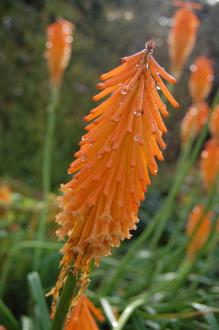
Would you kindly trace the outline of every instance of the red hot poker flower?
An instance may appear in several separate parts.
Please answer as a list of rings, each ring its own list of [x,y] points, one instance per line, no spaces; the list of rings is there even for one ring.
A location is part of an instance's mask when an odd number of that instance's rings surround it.
[[[170,32],[168,40],[169,42],[169,52],[171,60],[171,71],[178,79],[180,76],[184,65],[187,59],[191,53],[195,43],[198,29],[200,23],[199,20],[190,7],[186,6],[185,8],[181,8],[177,10],[173,18],[173,26]]]
[[[205,147],[201,155],[201,160],[200,164],[201,170],[201,174],[203,181],[204,185],[207,190],[210,189],[216,178],[219,172],[219,140],[212,138],[207,142]]]
[[[74,26],[71,22],[63,19],[59,19],[58,21],[48,26],[47,31],[47,37],[46,48],[47,46],[46,56],[52,84],[56,85],[60,83],[64,71],[68,64],[70,58],[71,52],[71,45],[73,40],[72,35],[73,30]]]
[[[219,139],[219,105],[217,105],[214,110],[210,120],[210,131],[213,137],[217,139],[218,141]]]
[[[206,123],[208,119],[210,109],[207,103],[203,102],[203,103],[199,104],[196,106],[192,106],[190,107],[182,121],[181,126],[181,134],[182,142],[184,143],[188,142],[189,139],[197,136]]]
[[[110,96],[91,111],[89,115],[85,117],[86,121],[94,120],[86,128],[87,133],[83,136],[80,145],[80,150],[74,155],[78,158],[71,164],[68,173],[74,175],[71,181],[61,187],[63,194],[59,201],[62,211],[57,217],[57,221],[61,226],[58,232],[59,239],[69,237],[62,250],[63,256],[61,263],[61,270],[56,287],[53,291],[55,301],[67,272],[68,265],[74,262],[74,272],[85,274],[89,272],[90,261],[95,260],[97,264],[101,257],[111,254],[111,247],[120,245],[120,241],[131,237],[130,231],[136,228],[138,209],[150,182],[149,173],[156,176],[158,169],[155,158],[163,160],[162,150],[165,146],[162,136],[167,130],[162,118],[168,115],[165,105],[162,101],[157,90],[158,86],[174,107],[178,107],[178,104],[168,90],[162,80],[162,78],[173,84],[176,80],[166,72],[155,60],[151,55],[153,43],[149,42],[144,50],[131,56],[124,58],[120,66],[101,76],[102,83],[96,85],[101,92],[92,98],[97,101],[108,95]]]
[[[195,230],[195,234],[188,247],[188,254],[191,259],[202,247],[208,238],[211,228],[211,212],[207,213],[209,214],[204,215],[204,208],[202,204],[195,206],[190,215],[188,219],[188,222],[186,230],[188,236],[192,236]],[[199,223],[200,223],[199,227],[197,228]]]
[[[104,317],[100,311],[100,310],[96,308],[93,304],[87,297],[83,295],[78,300],[75,307],[74,306],[71,312],[69,318],[66,322],[64,330],[94,330],[98,330],[99,329],[95,321],[94,317],[101,322],[103,322],[104,318]]]
[[[190,93],[194,103],[198,103],[203,101],[207,98],[212,87],[213,80],[214,78],[212,65],[212,61],[210,60],[205,56],[199,56],[194,63],[194,64],[191,65],[190,70],[191,68],[191,73],[189,83],[189,87]]]

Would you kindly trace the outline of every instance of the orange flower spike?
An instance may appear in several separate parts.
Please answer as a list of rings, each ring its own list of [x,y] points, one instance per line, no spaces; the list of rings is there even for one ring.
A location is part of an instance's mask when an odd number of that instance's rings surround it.
[[[201,102],[207,98],[212,87],[213,80],[214,78],[212,65],[212,61],[210,60],[205,56],[199,56],[194,63],[195,64],[192,64],[190,68],[191,72],[189,83],[189,87],[190,93],[194,103],[199,103]]]
[[[210,189],[216,178],[219,172],[219,140],[212,138],[207,142],[203,151],[202,151],[200,164],[201,174],[203,181],[204,186],[207,190]]]
[[[100,258],[111,254],[111,247],[120,245],[120,241],[131,237],[130,231],[136,228],[138,220],[138,209],[150,182],[149,174],[156,175],[159,170],[155,159],[164,160],[160,148],[165,149],[165,144],[162,136],[167,131],[161,115],[167,116],[168,112],[156,89],[159,84],[173,106],[178,107],[178,104],[166,88],[159,75],[168,81],[175,82],[173,78],[160,67],[152,57],[153,42],[148,42],[145,50],[124,59],[122,65],[101,76],[104,82],[97,86],[103,90],[95,100],[108,95],[110,96],[95,108],[85,117],[86,121],[94,119],[92,123],[87,126],[85,134],[80,143],[80,150],[75,154],[76,158],[70,166],[69,173],[74,174],[72,180],[61,188],[63,196],[59,198],[61,211],[56,220],[60,225],[58,235],[61,239],[67,235],[67,241],[63,248],[63,258],[61,264],[61,270],[56,287],[52,292],[55,302],[58,296],[58,291],[62,286],[69,264],[74,264],[74,273],[83,276],[82,286],[86,287],[86,273],[88,277],[90,264],[92,260],[99,262]]]
[[[177,78],[179,78],[181,74],[186,61],[193,49],[196,39],[198,28],[200,24],[199,20],[192,10],[192,6],[189,6],[188,3],[182,8],[178,9],[175,14],[173,18],[173,25],[168,38],[169,46],[169,52],[171,60],[171,71],[173,75]]]
[[[213,137],[219,140],[219,105],[217,105],[214,110],[211,117],[210,122],[210,131]]]
[[[58,21],[54,23],[49,25],[47,29],[46,56],[48,63],[48,67],[51,81],[53,85],[58,85],[61,81],[64,71],[68,64],[70,59],[72,46],[71,46],[73,39],[72,34],[74,27],[72,23],[68,21],[63,19],[59,19]]]
[[[194,257],[196,253],[200,250],[208,238],[211,228],[211,221],[210,219],[212,214],[210,211],[208,214],[204,215],[204,208],[202,204],[195,206],[190,215],[189,216],[187,225],[186,230],[188,236],[192,236],[198,225],[200,222],[200,224],[191,241],[187,249],[188,255],[190,258]]]
[[[181,135],[182,143],[186,143],[189,139],[193,137],[193,138],[197,136],[206,123],[207,122],[210,110],[208,104],[204,102],[196,106],[191,106],[184,117],[181,124]]]
[[[76,304],[77,305],[72,308],[69,319],[67,319],[65,325],[64,330],[97,330],[99,329],[96,322],[95,321],[94,316],[98,321],[102,322],[104,321],[104,317],[100,310],[96,308],[93,304],[87,297],[83,295],[78,300]]]

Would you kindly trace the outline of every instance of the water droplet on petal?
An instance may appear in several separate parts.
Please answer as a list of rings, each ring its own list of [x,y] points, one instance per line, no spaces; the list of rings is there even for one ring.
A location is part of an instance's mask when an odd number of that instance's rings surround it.
[[[160,87],[158,86],[155,87],[157,88],[155,89],[160,90]]]
[[[207,80],[210,82],[212,82],[214,79],[213,75],[208,75]]]
[[[127,86],[124,86],[121,90],[121,94],[124,95],[126,95],[128,93],[129,89]]]
[[[101,153],[97,153],[96,155],[98,159],[102,158],[103,154]]]
[[[80,157],[80,160],[83,162],[87,160],[87,155],[86,154],[82,154]]]
[[[151,131],[152,133],[156,133],[156,128],[153,124],[151,127]]]
[[[117,115],[114,116],[113,121],[118,122],[120,121],[121,117],[121,116],[117,114]]]
[[[138,109],[140,108],[134,110],[134,115],[139,116],[141,116],[142,112],[142,109]]]
[[[107,153],[108,152],[112,149],[108,146],[110,145],[104,145],[104,149]]]
[[[46,48],[51,48],[52,46],[52,42],[48,41],[46,43]]]
[[[71,33],[71,28],[69,26],[65,25],[64,24],[62,28],[63,32],[67,33],[65,34]]]
[[[134,136],[134,141],[140,143],[138,144],[143,144],[143,141],[141,135],[137,134],[135,135]]]
[[[71,36],[67,36],[65,39],[66,42],[68,43],[72,43],[73,39],[73,37]]]
[[[205,150],[204,150],[201,155],[203,157],[201,158],[207,159],[209,155],[207,151]]]
[[[134,135],[134,141],[137,142],[138,142],[139,138],[139,136],[138,135]]]
[[[193,63],[190,67],[190,71],[193,72],[195,72],[197,70],[197,66],[194,64]]]

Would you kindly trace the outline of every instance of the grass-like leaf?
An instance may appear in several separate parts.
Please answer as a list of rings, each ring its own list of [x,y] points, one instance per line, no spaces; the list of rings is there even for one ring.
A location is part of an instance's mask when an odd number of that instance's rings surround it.
[[[48,309],[44,295],[44,293],[39,275],[37,272],[33,272],[29,274],[28,275],[28,281],[32,297],[36,305],[36,311],[38,320],[40,324],[40,329],[45,330],[49,330],[51,325],[50,320]]]

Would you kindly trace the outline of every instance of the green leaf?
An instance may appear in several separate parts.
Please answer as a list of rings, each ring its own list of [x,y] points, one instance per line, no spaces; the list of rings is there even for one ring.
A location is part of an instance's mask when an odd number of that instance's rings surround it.
[[[37,317],[40,327],[40,329],[46,330],[50,329],[51,325],[48,308],[46,302],[43,289],[41,283],[39,275],[37,272],[33,272],[29,274],[28,275],[28,281],[32,297],[36,305],[36,311]]]
[[[202,304],[196,303],[194,303],[193,306],[196,309],[202,313],[203,313],[203,316],[208,324],[209,324],[211,330],[217,330],[219,329],[219,325],[213,313],[219,313],[219,309],[213,308]]]
[[[118,322],[117,321],[113,312],[112,308],[110,304],[106,298],[101,298],[101,300],[100,301],[105,314],[112,328],[115,328],[116,327]]]
[[[22,330],[35,330],[32,319],[26,316],[22,316],[21,321],[22,326]]]
[[[0,300],[0,324],[4,326],[8,329],[13,330],[19,330],[20,328],[19,324],[13,315],[8,308],[3,302],[4,301]]]

